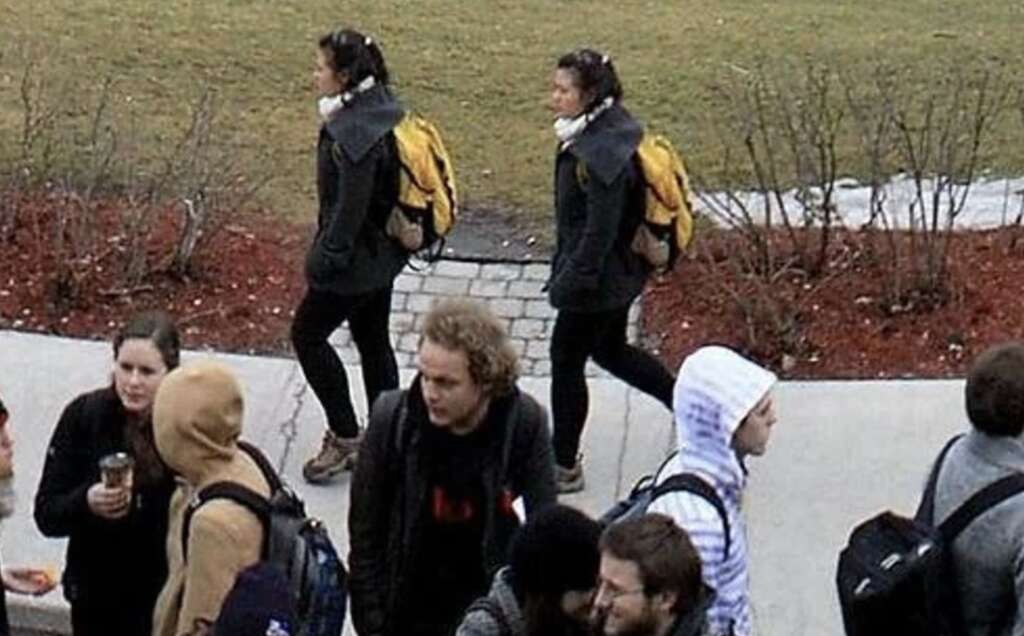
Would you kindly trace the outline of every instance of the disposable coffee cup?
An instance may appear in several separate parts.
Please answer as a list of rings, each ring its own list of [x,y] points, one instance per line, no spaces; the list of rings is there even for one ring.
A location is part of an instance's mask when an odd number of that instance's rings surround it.
[[[99,462],[99,466],[101,473],[103,483],[108,488],[120,488],[125,486],[131,484],[134,461],[132,457],[126,453],[122,452],[118,452],[103,457]]]

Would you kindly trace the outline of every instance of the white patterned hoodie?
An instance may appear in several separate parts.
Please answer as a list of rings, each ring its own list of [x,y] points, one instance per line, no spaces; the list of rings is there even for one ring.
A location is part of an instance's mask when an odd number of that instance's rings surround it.
[[[701,556],[704,581],[718,593],[708,612],[709,634],[713,636],[750,636],[753,632],[749,599],[745,526],[741,512],[741,498],[746,479],[746,469],[731,445],[733,435],[746,416],[777,381],[776,375],[724,347],[708,346],[697,350],[683,361],[675,384],[673,406],[680,451],[658,478],[659,483],[673,474],[688,472],[697,474],[715,488],[727,511],[730,525],[730,545],[728,556],[722,522],[714,507],[698,496],[685,492],[670,493],[654,501],[648,511],[669,515],[686,530]]]

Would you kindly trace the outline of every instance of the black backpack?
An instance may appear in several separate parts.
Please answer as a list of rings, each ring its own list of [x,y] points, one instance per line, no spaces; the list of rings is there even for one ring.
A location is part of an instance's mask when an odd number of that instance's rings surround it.
[[[713,487],[696,474],[685,472],[672,475],[658,485],[657,479],[668,464],[678,453],[673,451],[662,463],[656,472],[640,478],[626,498],[618,502],[597,520],[604,526],[623,520],[632,518],[645,514],[653,501],[665,494],[682,491],[697,495],[714,507],[722,522],[725,544],[724,559],[728,558],[731,545],[731,530],[727,512],[721,499]]]
[[[884,636],[890,634],[904,636],[961,636],[965,634],[952,564],[950,547],[957,536],[975,519],[989,509],[1024,490],[1024,473],[1007,476],[979,490],[936,527],[933,522],[935,489],[941,465],[950,448],[962,436],[956,436],[945,445],[932,468],[916,516],[909,519],[887,511],[857,526],[852,532],[847,545],[840,553],[836,578],[846,636]]]
[[[278,566],[288,582],[287,592],[298,616],[298,636],[339,636],[342,632],[346,613],[347,587],[347,573],[322,521],[306,516],[304,502],[281,480],[268,460],[255,446],[240,440],[238,446],[252,457],[261,470],[270,487],[271,494],[269,499],[239,484],[230,482],[216,482],[201,489],[190,502],[185,512],[182,528],[183,555],[186,561],[191,518],[198,508],[211,499],[229,499],[248,509],[261,521],[264,530],[261,560]]]

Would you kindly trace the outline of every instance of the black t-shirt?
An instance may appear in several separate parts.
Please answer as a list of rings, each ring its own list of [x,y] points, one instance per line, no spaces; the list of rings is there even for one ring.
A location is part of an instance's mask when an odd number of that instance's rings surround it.
[[[468,604],[487,591],[488,581],[483,562],[482,548],[486,507],[482,475],[488,462],[492,461],[493,426],[485,426],[467,435],[458,436],[432,426],[425,426],[423,436],[424,458],[427,463],[429,479],[423,522],[422,540],[415,561],[413,589],[419,598],[411,622],[420,633],[437,633],[450,632]]]

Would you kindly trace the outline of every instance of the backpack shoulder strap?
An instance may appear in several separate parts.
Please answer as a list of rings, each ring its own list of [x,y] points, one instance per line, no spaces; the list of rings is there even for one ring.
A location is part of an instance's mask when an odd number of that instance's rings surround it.
[[[507,477],[510,463],[511,450],[513,445],[515,430],[519,425],[521,417],[528,412],[522,408],[521,402],[524,398],[522,393],[517,393],[510,406],[506,418],[501,460],[499,478],[499,483],[503,485]]]
[[[722,523],[725,543],[724,554],[725,559],[729,557],[731,546],[731,526],[725,506],[715,489],[703,479],[694,473],[680,473],[671,476],[661,483],[654,487],[651,496],[651,503],[662,495],[672,492],[683,491],[691,493],[703,499],[713,506],[720,518]]]
[[[463,617],[477,611],[483,612],[490,616],[496,623],[498,627],[498,634],[501,636],[509,636],[513,633],[506,616],[495,600],[489,596],[482,596],[473,601],[467,608]]]
[[[221,481],[209,485],[201,489],[187,506],[184,515],[182,525],[182,550],[183,558],[187,563],[188,543],[191,521],[194,514],[205,503],[214,499],[228,499],[246,508],[255,515],[263,527],[265,537],[269,534],[271,506],[268,500],[251,489],[233,482]],[[265,540],[260,552],[265,552],[267,543]]]
[[[382,392],[377,399],[371,412],[368,427],[377,428],[383,426],[389,421],[393,427],[392,435],[393,443],[396,456],[400,456],[404,449],[406,441],[405,426],[407,409],[406,398],[407,391],[398,389]]]
[[[1017,473],[1000,479],[993,483],[986,486],[972,496],[939,525],[938,530],[944,541],[950,543],[975,519],[982,514],[1002,502],[1024,491],[1024,473]]]
[[[938,478],[941,467],[948,453],[956,442],[963,437],[963,434],[958,434],[949,439],[940,452],[932,467],[917,511],[915,515],[915,520],[919,521],[929,526],[934,526],[934,496]]]
[[[281,489],[283,485],[279,476],[276,470],[262,451],[254,445],[246,441],[239,439],[237,442],[238,447],[248,454],[254,461],[261,471],[269,486],[272,493]]]

